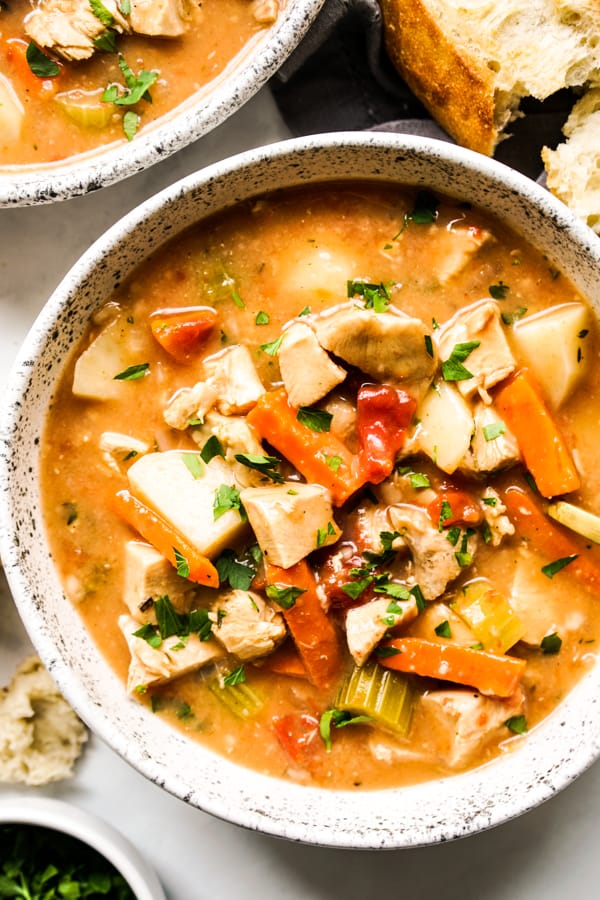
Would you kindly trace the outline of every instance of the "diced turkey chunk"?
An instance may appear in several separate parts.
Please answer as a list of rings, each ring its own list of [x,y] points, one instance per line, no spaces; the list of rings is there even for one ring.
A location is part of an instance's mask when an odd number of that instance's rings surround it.
[[[131,9],[130,20],[133,31],[144,35],[160,37],[179,37],[186,31],[186,21],[189,17],[186,7],[186,3],[181,0],[130,0]]]
[[[486,473],[492,473],[517,464],[520,460],[520,451],[515,437],[493,407],[481,401],[476,404],[474,411],[474,428],[470,446],[460,464],[460,469],[468,474],[482,475]]]
[[[286,636],[287,632],[282,614],[274,609],[257,593],[236,589],[220,597],[210,613],[211,620],[216,623],[213,627],[213,634],[229,653],[233,654],[242,660],[249,660],[269,654]]]
[[[212,410],[207,414],[201,427],[192,431],[192,437],[197,444],[202,447],[213,434],[218,439],[226,453],[227,459],[239,453],[258,455],[264,455],[264,451],[261,443],[244,416],[225,416]]]
[[[488,486],[482,496],[481,505],[484,514],[484,518],[488,525],[490,530],[490,542],[493,547],[499,546],[503,538],[514,534],[515,530],[514,526],[506,514],[506,507],[503,503],[499,495],[492,487]]]
[[[435,229],[434,246],[436,252],[432,252],[432,269],[440,284],[444,285],[454,277],[461,273],[481,247],[490,240],[491,236],[490,232],[475,226],[457,226],[447,229]]]
[[[335,393],[323,402],[321,408],[332,415],[330,426],[331,433],[340,438],[352,452],[357,452],[358,446],[357,423],[357,418],[356,405],[349,400]]]
[[[458,311],[437,333],[440,360],[449,360],[455,345],[478,341],[480,345],[471,351],[463,364],[473,377],[455,382],[462,395],[470,397],[478,391],[484,400],[489,402],[487,391],[511,373],[515,367],[515,362],[501,325],[499,305],[494,300],[481,300]]]
[[[68,61],[86,59],[92,56],[96,48],[94,42],[107,28],[94,13],[88,0],[40,0],[39,4],[24,18],[25,33],[40,47],[48,49]],[[128,20],[121,14],[117,0],[103,0],[103,5],[113,18],[112,28],[121,32],[128,32],[130,28]]]
[[[346,635],[349,650],[356,664],[362,666],[389,629],[410,621],[418,615],[417,603],[412,596],[407,600],[393,601],[393,609],[401,608],[401,612],[390,612],[391,598],[375,600],[349,610],[346,616]]]
[[[519,690],[511,698],[503,699],[486,697],[475,691],[457,689],[429,691],[419,699],[420,711],[428,720],[430,724],[428,731],[434,745],[432,749],[441,761],[451,768],[463,768],[481,752],[491,740],[505,734],[506,738],[512,736],[505,724],[508,719],[523,712],[523,696]]]
[[[409,436],[408,448],[411,453],[421,450],[444,472],[451,474],[456,470],[468,449],[471,441],[474,425],[472,415],[467,403],[452,384],[441,381],[432,385],[417,408],[416,419],[418,423],[413,436]]]
[[[539,647],[543,638],[548,635],[556,632],[564,638],[567,632],[581,628],[584,624],[582,613],[572,608],[568,601],[568,586],[561,596],[548,589],[548,578],[541,572],[541,568],[548,560],[522,548],[517,559],[509,600],[511,608],[525,626],[526,630],[521,639],[525,643],[534,647]]]
[[[120,473],[122,463],[149,452],[150,448],[148,444],[140,440],[128,435],[116,432],[102,432],[100,439],[99,444],[103,457],[109,466],[114,470]]]
[[[118,625],[126,640],[131,656],[128,673],[127,689],[130,694],[138,694],[146,689],[169,681],[214,662],[226,654],[219,643],[213,639],[202,642],[196,633],[188,635],[184,643],[177,634],[167,638],[155,649],[144,638],[133,635],[140,627],[140,623],[129,615],[121,615],[118,620]]]
[[[215,457],[208,463],[204,463],[196,452],[172,450],[161,453],[151,453],[134,462],[128,471],[131,492],[165,519],[203,555],[213,557],[241,536],[246,527],[237,509],[229,509],[215,519],[215,494],[223,486],[234,487],[234,475],[232,467],[219,457]],[[194,457],[191,467],[185,464],[185,455]],[[194,470],[199,467],[202,477],[196,477]]]
[[[254,365],[250,352],[244,345],[234,345],[219,353],[204,360],[204,368],[206,379],[217,391],[216,406],[219,412],[225,415],[244,414],[250,411],[264,392],[264,388]]]
[[[430,331],[421,320],[407,315],[392,306],[384,313],[377,313],[351,302],[315,317],[311,322],[321,346],[339,358],[379,381],[408,388],[412,393],[420,394],[431,382],[437,363],[437,356],[434,345],[427,341]]]
[[[180,389],[172,396],[164,410],[163,415],[166,424],[175,429],[183,431],[189,427],[191,421],[199,420],[203,422],[207,414],[217,399],[217,388],[204,382],[199,382],[192,387]]]
[[[178,575],[173,566],[152,545],[139,541],[130,540],[125,546],[122,597],[133,618],[141,622],[156,622],[153,600],[166,595],[177,612],[188,613],[195,594],[195,587],[190,581]]]
[[[326,546],[337,541],[341,533],[334,520],[329,490],[319,485],[287,482],[279,485],[246,488],[241,493],[241,498],[257,540],[267,562],[285,568],[291,567],[317,548]]]
[[[443,593],[447,585],[465,569],[460,566],[456,556],[456,548],[448,541],[446,531],[439,532],[426,511],[418,507],[406,504],[398,504],[390,507],[388,514],[393,530],[398,531],[408,546],[412,555],[414,580],[420,587],[425,599],[434,600]],[[467,552],[473,557],[478,537],[474,534],[466,542]]]
[[[313,330],[306,324],[297,322],[293,324],[283,332],[278,358],[282,380],[292,406],[298,407],[312,405],[320,400],[347,377],[346,371],[331,360],[327,352],[321,347]]]
[[[252,5],[252,13],[255,20],[260,24],[265,25],[274,23],[277,18],[279,10],[279,5],[277,0],[253,0]]]
[[[356,518],[356,543],[360,552],[369,552],[379,554],[384,551],[381,535],[384,532],[391,532],[387,506],[381,505],[374,505],[370,503],[357,509]],[[397,550],[404,546],[403,538],[396,538],[391,545],[392,549]]]

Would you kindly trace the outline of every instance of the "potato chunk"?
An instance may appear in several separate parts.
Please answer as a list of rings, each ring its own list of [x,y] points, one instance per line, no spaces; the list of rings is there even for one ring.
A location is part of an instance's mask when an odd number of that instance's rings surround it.
[[[195,585],[177,574],[173,566],[154,547],[144,542],[131,540],[125,546],[125,559],[122,597],[133,618],[141,622],[155,622],[154,604],[149,602],[167,594],[172,605],[178,613],[188,613],[195,594]]]
[[[416,437],[417,447],[427,454],[440,469],[449,474],[455,471],[468,451],[474,429],[474,421],[468,406],[455,387],[442,381],[437,383],[428,391],[418,409],[416,416],[420,423],[417,428]]]
[[[232,508],[215,517],[216,492],[221,488],[234,488],[234,470],[220,458],[215,456],[209,463],[204,463],[196,452],[173,450],[144,456],[129,468],[128,477],[132,493],[164,518],[203,555],[212,558],[238,538],[246,527],[238,509]],[[185,457],[189,457],[190,467],[186,464]]]
[[[576,389],[586,372],[592,355],[589,349],[592,338],[590,333],[591,315],[587,307],[580,303],[569,303],[556,306],[520,320],[513,328],[512,339],[518,353],[535,376],[546,398],[554,409],[558,409]]]

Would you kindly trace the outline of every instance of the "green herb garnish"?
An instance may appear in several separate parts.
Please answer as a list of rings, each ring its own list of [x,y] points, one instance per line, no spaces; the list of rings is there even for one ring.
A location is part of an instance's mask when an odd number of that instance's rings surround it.
[[[443,377],[445,381],[456,381],[467,380],[473,377],[473,374],[462,364],[475,349],[480,346],[480,341],[470,341],[456,344],[453,349],[450,356],[447,360],[442,362],[441,368]]]
[[[451,638],[452,636],[451,628],[450,624],[448,620],[444,620],[437,625],[434,630],[435,630],[436,635],[446,638]]]
[[[290,609],[294,606],[297,599],[301,594],[305,593],[305,589],[303,589],[290,585],[273,584],[266,587],[266,593],[268,597],[276,602],[281,607],[286,610]]]
[[[200,455],[195,453],[186,452],[182,454],[182,459],[186,467],[193,477],[195,479],[201,479],[204,475],[204,469],[201,457]]]
[[[225,676],[222,683],[226,686],[231,686],[243,683],[246,681],[246,675],[244,666],[243,664]]]
[[[276,457],[252,454],[247,454],[241,453],[235,455],[235,459],[242,464],[251,469],[256,470],[275,483],[284,483],[284,478],[279,472],[275,471],[275,467],[279,465],[281,460]]]
[[[386,311],[391,301],[391,297],[389,291],[392,282],[385,284],[382,282],[376,284],[363,281],[348,280],[347,285],[347,297],[362,296],[364,299],[366,309],[372,309],[377,313],[382,313]]]
[[[225,452],[220,440],[214,435],[210,436],[200,451],[200,455],[203,461],[208,464],[211,459],[217,456],[224,458]]]
[[[213,517],[215,522],[217,520],[228,511],[233,510],[238,510],[242,521],[247,521],[247,516],[240,497],[240,493],[238,489],[228,484],[222,484],[215,490],[213,505]]]
[[[257,565],[251,557],[250,553],[238,558],[232,549],[225,549],[219,557],[214,562],[215,567],[219,575],[220,585],[229,582],[231,589],[248,590],[256,574]]]
[[[57,76],[60,72],[60,66],[52,59],[46,56],[32,40],[26,48],[26,60],[32,73],[38,77],[43,78],[51,78]]]
[[[551,579],[561,570],[573,562],[578,558],[578,554],[574,554],[569,556],[558,559],[546,565],[541,568],[542,573]]]
[[[504,300],[506,297],[509,290],[509,286],[505,284],[501,279],[498,284],[490,285],[488,288],[489,293],[492,298],[498,300]]]
[[[368,716],[362,715],[355,716],[350,712],[346,710],[331,709],[325,711],[320,717],[319,733],[325,744],[327,751],[330,751],[332,747],[331,734],[332,727],[343,727],[348,725],[372,723],[372,719]]]
[[[255,318],[255,324],[261,326],[269,324],[270,320],[270,316],[265,312],[261,310],[257,314]]]
[[[503,421],[498,421],[485,425],[482,430],[485,440],[488,442],[496,439],[506,432],[506,427]]]
[[[142,379],[149,371],[150,365],[148,362],[130,366],[118,374],[113,377],[113,380],[128,381]]]
[[[329,432],[331,426],[332,414],[320,409],[312,407],[299,407],[296,417],[299,422],[315,432]]]
[[[558,634],[555,632],[545,636],[542,640],[540,646],[544,654],[551,655],[555,655],[560,651],[562,644],[562,640]]]
[[[506,720],[504,724],[512,731],[516,734],[521,735],[527,732],[528,728],[526,718],[524,715],[517,715]]]
[[[283,335],[281,335],[272,342],[260,345],[260,349],[268,355],[274,356],[278,353],[283,339]]]
[[[176,566],[177,574],[184,578],[188,578],[190,574],[190,569],[189,564],[186,558],[181,553],[177,548],[173,548],[176,562]]]

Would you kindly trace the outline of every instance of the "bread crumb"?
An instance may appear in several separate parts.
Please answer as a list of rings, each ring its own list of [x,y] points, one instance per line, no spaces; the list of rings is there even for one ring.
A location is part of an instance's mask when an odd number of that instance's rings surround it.
[[[0,782],[15,783],[37,786],[64,779],[72,775],[74,765],[88,736],[86,728],[62,696],[38,657],[30,656],[19,665],[9,686],[0,691]]]

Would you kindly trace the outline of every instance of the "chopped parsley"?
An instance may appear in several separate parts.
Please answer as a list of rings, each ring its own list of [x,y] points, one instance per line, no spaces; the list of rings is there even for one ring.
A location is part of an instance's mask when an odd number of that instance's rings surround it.
[[[78,510],[76,504],[71,501],[64,502],[62,505],[66,519],[66,524],[69,525],[73,524],[78,518]]]
[[[311,308],[310,306],[306,306],[298,313],[298,317],[301,317],[306,316],[311,314]]]
[[[208,610],[204,609],[193,610],[188,614],[176,612],[168,596],[165,595],[156,599],[154,605],[157,621],[156,625],[148,623],[140,627],[137,631],[133,632],[134,636],[144,639],[151,647],[157,649],[167,637],[175,636],[185,640],[191,633],[196,633],[200,640],[204,641],[210,638],[212,631],[212,624],[208,616]]]
[[[228,511],[233,510],[239,511],[240,517],[244,522],[247,521],[247,516],[240,497],[240,493],[238,489],[228,484],[222,484],[215,491],[213,503],[213,520],[217,520]]]
[[[434,629],[436,634],[441,637],[448,638],[448,639],[452,637],[451,627],[449,621],[446,619],[439,623]]]
[[[204,477],[204,469],[202,460],[199,454],[187,452],[183,452],[182,455],[182,459],[186,467],[195,480]]]
[[[231,296],[236,306],[241,309],[245,309],[245,304],[244,302],[235,288],[231,288]]]
[[[220,584],[224,585],[228,582],[232,589],[248,590],[256,574],[257,565],[251,556],[249,552],[241,557],[236,556],[235,550],[229,549],[225,549],[219,557],[214,562],[215,567],[219,575]]]
[[[46,56],[33,41],[30,41],[26,50],[26,60],[32,73],[40,78],[51,78],[57,76],[61,71],[60,67],[56,61]]]
[[[327,411],[311,407],[302,406],[298,409],[296,417],[298,421],[306,427],[316,432],[329,432],[333,415]]]
[[[446,522],[450,521],[453,517],[453,513],[452,508],[449,502],[445,498],[441,504],[439,517],[438,524],[438,531],[442,532],[443,529]]]
[[[255,324],[259,326],[263,326],[269,324],[270,320],[270,316],[266,312],[261,310],[257,314],[255,318]]]
[[[502,321],[507,325],[511,325],[525,316],[528,310],[527,307],[521,306],[509,313],[502,312],[501,315]]]
[[[459,526],[451,526],[447,532],[446,537],[452,546],[456,546],[461,534],[461,530]]]
[[[342,464],[343,461],[341,457],[337,455],[328,456],[324,455],[324,459],[327,465],[332,471],[337,472]]]
[[[150,364],[146,362],[134,365],[128,367],[124,370],[113,377],[113,380],[128,381],[137,380],[142,378],[149,372]]]
[[[365,309],[372,309],[377,313],[382,313],[386,311],[391,301],[391,296],[389,290],[393,282],[385,284],[381,282],[377,284],[363,281],[348,280],[347,285],[347,296],[351,298],[355,296],[362,296],[365,302]]]
[[[554,655],[560,652],[562,644],[562,640],[558,634],[555,632],[545,636],[542,640],[540,646],[544,654],[549,655]]]
[[[492,496],[493,497],[484,497],[482,498],[482,502],[486,505],[492,507],[496,507],[497,505],[497,498]]]
[[[431,193],[427,191],[418,191],[412,211],[409,213],[405,213],[402,227],[398,233],[394,236],[393,240],[396,240],[403,232],[411,221],[417,225],[424,224],[430,224],[436,221],[439,203],[438,199]]]
[[[505,284],[501,279],[497,284],[491,285],[488,287],[488,291],[491,297],[496,300],[504,300],[506,297],[509,290],[509,286]]]
[[[122,124],[124,134],[129,141],[133,140],[139,128],[141,117],[137,113],[132,110],[127,110],[124,114]]]
[[[264,344],[260,345],[260,349],[267,354],[273,356],[277,355],[281,345],[283,339],[283,335],[280,335],[278,338],[271,342]]]
[[[332,727],[343,727],[348,725],[367,724],[373,720],[368,716],[362,715],[355,716],[348,710],[330,709],[323,712],[320,718],[319,733],[325,744],[327,751],[331,751],[332,746],[331,733]]]
[[[351,599],[355,600],[374,582],[374,576],[368,574],[366,577],[340,585],[341,590],[348,595]]]
[[[244,666],[243,664],[225,676],[222,683],[226,686],[234,686],[238,684],[244,683],[246,680],[246,675]]]
[[[578,554],[574,554],[569,556],[558,559],[546,565],[541,568],[542,573],[551,579],[560,571],[578,558]]]
[[[274,584],[266,586],[266,593],[269,598],[275,601],[278,605],[287,610],[292,608],[299,596],[306,592],[305,590],[291,585]]]
[[[496,439],[506,432],[506,428],[505,423],[501,421],[497,421],[484,426],[483,429],[483,434],[486,441],[489,442]]]
[[[318,549],[324,546],[329,536],[336,536],[336,531],[334,525],[330,520],[325,528],[320,528],[317,530],[316,541],[316,545]]]
[[[224,448],[215,434],[210,436],[200,451],[200,455],[203,461],[208,464],[210,460],[217,456],[224,458],[225,454]]]
[[[94,15],[106,28],[110,28],[114,23],[114,18],[112,14],[100,0],[89,0],[89,4]]]
[[[190,569],[189,564],[186,558],[181,553],[176,547],[173,548],[176,562],[176,566],[177,574],[185,578],[189,578],[190,573]]]
[[[270,456],[240,453],[235,455],[235,459],[242,464],[251,469],[256,470],[275,483],[284,483],[284,477],[274,469],[281,461],[279,458]]]
[[[426,351],[430,357],[434,357],[433,345],[431,335],[425,335],[424,340]]]
[[[109,29],[98,36],[93,42],[95,48],[103,52],[112,53],[117,53],[116,32]]]
[[[473,377],[473,374],[462,364],[475,349],[480,346],[480,341],[470,341],[456,344],[453,349],[448,359],[442,362],[441,368],[443,377],[445,381],[458,381],[467,380]]]
[[[506,720],[504,724],[514,733],[520,735],[525,734],[528,730],[526,718],[524,715],[516,715],[518,716],[513,716]]]

